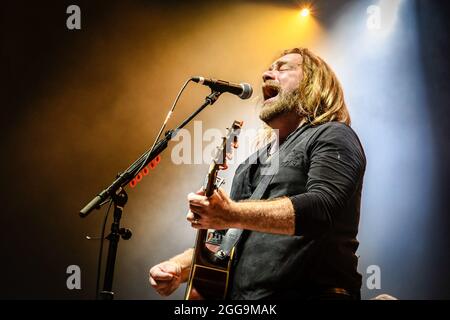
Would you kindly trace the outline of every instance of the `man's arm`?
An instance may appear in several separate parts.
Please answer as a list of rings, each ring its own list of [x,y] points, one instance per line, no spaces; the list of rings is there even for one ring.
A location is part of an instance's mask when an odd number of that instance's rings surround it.
[[[152,287],[160,294],[164,296],[168,296],[177,289],[182,282],[186,282],[188,279],[192,258],[193,249],[192,248],[166,261],[160,263],[152,267],[149,272],[149,281]]]
[[[291,235],[312,234],[321,234],[333,226],[336,213],[347,204],[361,180],[365,170],[365,157],[357,139],[351,129],[340,124],[329,124],[319,138],[313,142],[309,150],[311,157],[308,175],[307,192],[299,195],[271,200],[234,202],[222,189],[217,190],[210,198],[192,193],[188,195],[190,209],[187,218],[194,228],[210,228],[217,229],[238,228],[271,233]]]
[[[252,230],[261,232],[279,234],[293,235],[295,230],[295,214],[293,205],[290,199],[286,197],[271,200],[251,201],[244,201],[236,203],[235,211],[237,216],[235,228]]]
[[[249,201],[236,202],[230,199],[228,195],[221,189],[215,191],[210,198],[192,193],[187,196],[190,204],[190,211],[187,216],[187,220],[191,222],[192,227],[199,229],[204,229],[208,228],[217,229],[223,229],[232,228],[245,229],[269,233],[293,235],[295,228],[295,214],[293,205],[290,199],[286,197],[271,200]]]
[[[192,260],[193,252],[193,248],[189,248],[182,253],[173,257],[168,260],[170,262],[174,262],[178,264],[180,266],[181,272],[180,271],[181,282],[186,282],[188,279],[190,271]]]

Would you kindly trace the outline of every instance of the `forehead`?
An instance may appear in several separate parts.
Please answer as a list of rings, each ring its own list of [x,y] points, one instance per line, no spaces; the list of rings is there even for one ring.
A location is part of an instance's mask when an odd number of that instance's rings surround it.
[[[276,65],[282,63],[290,63],[301,64],[302,62],[302,57],[300,54],[296,53],[291,53],[284,55],[274,61],[272,65]]]

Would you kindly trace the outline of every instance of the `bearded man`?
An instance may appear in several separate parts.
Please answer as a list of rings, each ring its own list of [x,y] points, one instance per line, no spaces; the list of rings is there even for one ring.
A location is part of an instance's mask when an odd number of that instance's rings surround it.
[[[187,217],[193,228],[225,230],[231,228],[244,230],[235,249],[236,256],[227,297],[233,299],[360,299],[361,277],[357,270],[358,260],[356,253],[359,243],[356,238],[358,231],[362,186],[366,163],[364,152],[356,133],[350,128],[350,116],[345,103],[342,88],[333,70],[320,58],[304,47],[287,50],[263,73],[263,92],[264,100],[260,113],[260,119],[277,133],[280,146],[276,149],[266,146],[260,150],[257,162],[245,161],[236,169],[230,197],[220,188],[209,199],[200,192],[188,194],[189,210]],[[192,249],[150,268],[149,282],[162,295],[170,295],[183,281],[187,281],[192,261]],[[280,167],[268,178],[263,170],[271,164],[275,157]],[[263,181],[265,186],[256,199],[252,195]]]

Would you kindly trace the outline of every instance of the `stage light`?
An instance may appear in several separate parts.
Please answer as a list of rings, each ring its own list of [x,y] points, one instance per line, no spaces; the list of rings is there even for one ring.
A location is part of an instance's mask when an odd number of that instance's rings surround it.
[[[310,9],[305,7],[306,8],[303,8],[300,12],[300,16],[305,17],[307,17],[310,13]]]

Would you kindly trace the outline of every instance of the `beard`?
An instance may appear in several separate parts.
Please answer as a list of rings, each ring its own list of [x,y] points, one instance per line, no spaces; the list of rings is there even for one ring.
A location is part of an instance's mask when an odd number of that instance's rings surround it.
[[[300,103],[300,93],[296,90],[292,92],[280,92],[278,97],[275,101],[264,104],[263,105],[259,115],[260,119],[267,124],[274,119],[284,114],[294,112],[298,114],[302,113],[301,112]]]

